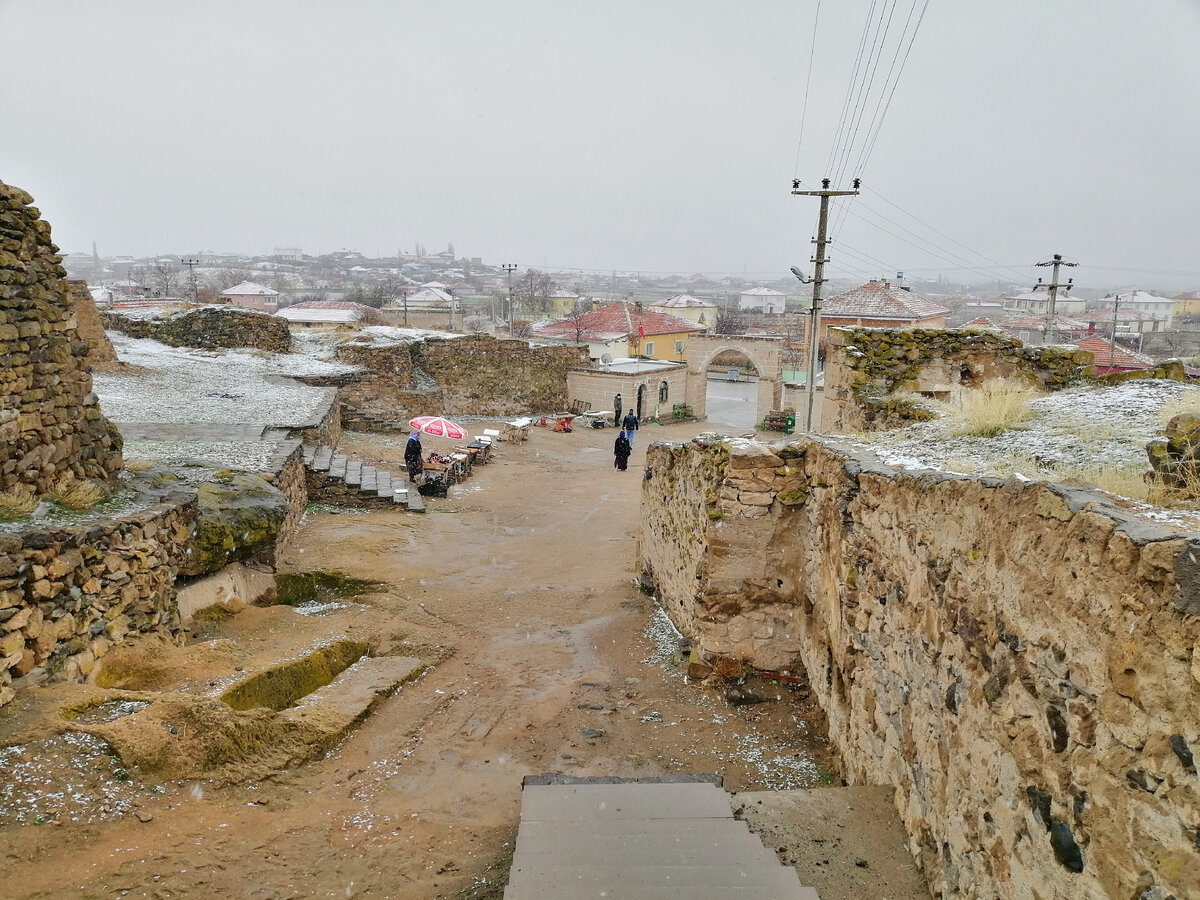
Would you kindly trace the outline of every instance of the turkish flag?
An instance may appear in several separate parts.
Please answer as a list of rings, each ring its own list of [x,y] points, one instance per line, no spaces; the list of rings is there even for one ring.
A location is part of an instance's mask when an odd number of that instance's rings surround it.
[[[638,324],[638,329],[639,337],[644,338],[645,336],[644,328],[642,324]]]

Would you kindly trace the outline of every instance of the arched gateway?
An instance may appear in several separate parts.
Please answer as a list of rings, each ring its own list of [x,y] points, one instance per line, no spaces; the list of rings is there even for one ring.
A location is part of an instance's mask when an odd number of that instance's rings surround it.
[[[782,339],[775,337],[762,337],[739,335],[693,335],[688,339],[687,354],[687,401],[697,418],[706,418],[707,371],[715,356],[726,351],[734,351],[747,357],[758,371],[758,380],[755,422],[761,421],[770,410],[780,408],[782,395],[781,360]]]

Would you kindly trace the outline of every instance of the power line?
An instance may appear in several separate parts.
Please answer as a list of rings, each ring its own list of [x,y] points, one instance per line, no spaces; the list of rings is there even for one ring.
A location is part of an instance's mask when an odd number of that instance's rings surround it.
[[[862,202],[860,207],[880,219],[898,228],[926,244],[930,247],[943,252],[957,260],[970,265],[980,271],[984,271],[988,267],[983,267],[971,260],[920,235],[901,224],[879,213]],[[1020,279],[1027,277],[1022,273],[1016,273]],[[974,253],[969,248],[965,248]]]
[[[926,0],[922,12],[904,55],[904,59],[897,72],[896,62],[908,31],[908,27],[916,7],[917,0],[913,0],[889,67],[888,73],[879,97],[867,132],[867,138],[855,164],[855,174],[860,176],[881,129],[897,85],[923,17],[928,4]],[[883,98],[887,93],[887,101],[880,113],[880,102]],[[891,78],[895,71],[895,81]],[[891,83],[891,93],[887,91]]]
[[[872,18],[878,0],[873,0],[867,14],[851,74],[835,134],[835,140],[825,167],[826,172],[831,171],[841,142],[843,127],[853,94],[854,86],[857,82],[860,64],[866,44]]]
[[[801,148],[803,141],[809,94],[812,77],[812,73],[819,19],[821,0],[818,0],[815,11],[810,52],[799,133],[794,170],[794,175],[798,177]]]
[[[887,19],[884,23],[882,13],[880,19],[880,28],[876,28],[876,38],[872,47],[869,63],[869,74],[864,80],[864,86],[852,117],[851,134],[845,145],[843,154],[835,174],[835,182],[841,181],[854,148],[862,121],[862,116],[870,97],[879,63],[887,38],[898,0],[891,0],[891,6],[887,8]]]
[[[1006,269],[1017,274],[1020,279],[1024,279],[1027,275],[1013,268],[1000,263],[975,250],[925,222],[876,191],[867,188],[871,194],[931,231],[959,246],[978,257],[992,264],[1002,270]]]

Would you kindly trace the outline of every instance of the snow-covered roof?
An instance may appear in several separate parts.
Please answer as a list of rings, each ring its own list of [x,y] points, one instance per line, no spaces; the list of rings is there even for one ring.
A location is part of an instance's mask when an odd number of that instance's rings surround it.
[[[858,287],[834,296],[823,302],[822,315],[826,318],[862,318],[907,321],[914,321],[942,316],[948,313],[947,309],[920,295],[892,285],[888,281],[874,280]]]
[[[783,293],[766,287],[758,287],[740,292],[740,296],[785,296]]]
[[[230,288],[225,291],[221,292],[221,296],[278,296],[278,292],[272,289],[250,281],[245,281]]]
[[[704,327],[669,314],[646,309],[631,303],[622,301],[605,305],[569,319],[536,324],[530,327],[535,335],[565,339],[580,339],[588,341],[608,341],[621,340],[631,336],[640,336],[639,326],[646,339],[656,335],[686,333],[704,331]]]
[[[360,304],[344,301],[307,301],[287,307],[276,312],[275,316],[291,321],[299,322],[350,323],[366,321],[373,312],[370,308]]]
[[[419,290],[408,296],[406,303],[413,304],[450,305],[452,302],[452,297],[442,289],[425,286]],[[398,301],[393,301],[392,306],[396,305]]]
[[[448,285],[442,282],[434,280],[422,284],[423,288],[439,290],[440,291],[445,291],[448,287]]]
[[[685,294],[680,294],[671,297],[654,305],[658,307],[667,308],[716,308],[716,304],[711,301],[701,299]]]
[[[1119,303],[1136,305],[1143,304],[1168,304],[1172,302],[1171,298],[1164,297],[1144,290],[1135,290],[1128,292],[1118,292],[1114,294],[1106,294],[1099,302],[1103,304],[1112,304],[1114,297],[1119,298]]]

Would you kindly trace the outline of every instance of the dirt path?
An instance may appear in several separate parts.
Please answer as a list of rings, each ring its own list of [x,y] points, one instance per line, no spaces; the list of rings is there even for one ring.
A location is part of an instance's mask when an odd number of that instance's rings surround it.
[[[611,465],[612,428],[560,435],[537,429],[526,444],[500,445],[497,457],[423,517],[396,512],[313,516],[288,552],[284,567],[293,570],[336,570],[391,585],[365,603],[388,642],[416,655],[446,658],[379,706],[365,723],[322,759],[261,783],[228,786],[168,784],[130,816],[89,826],[32,827],[0,829],[5,897],[500,897],[517,824],[522,775],[552,771],[581,775],[648,776],[682,771],[721,773],[732,791],[807,786],[830,778],[819,715],[800,694],[780,686],[759,686],[778,700],[733,709],[716,688],[687,684],[678,668],[657,660],[652,602],[633,585],[633,557],[644,450],[650,439],[683,439],[704,427],[651,428],[639,432],[629,472],[615,472]],[[384,460],[401,453],[395,441],[360,437],[360,451]],[[214,637],[246,638],[236,618]],[[363,617],[362,607],[326,617],[331,631],[339,628],[339,615]]]

